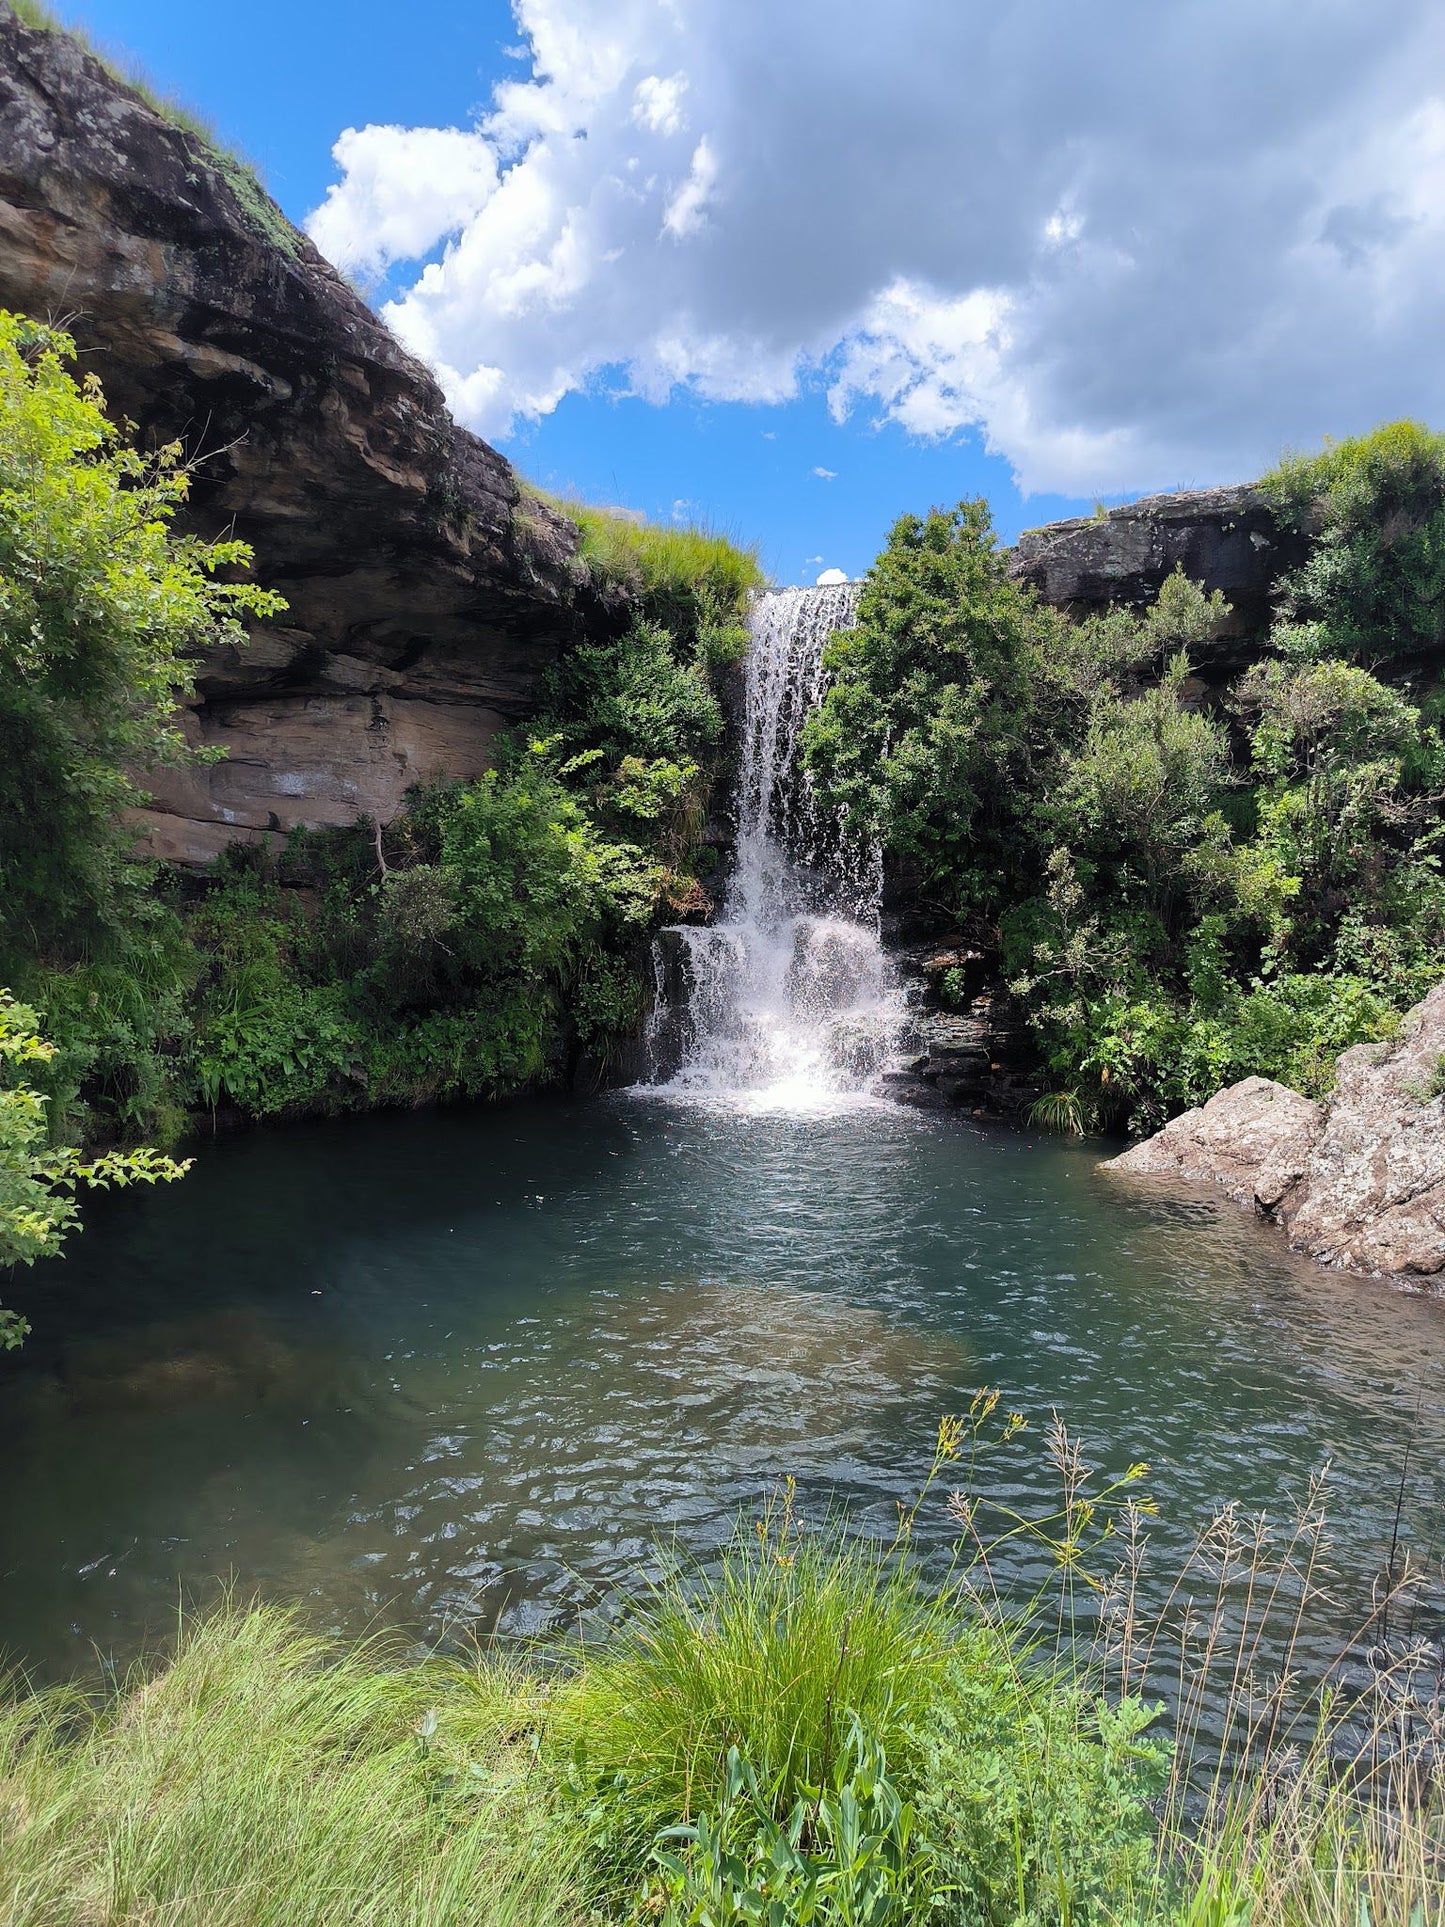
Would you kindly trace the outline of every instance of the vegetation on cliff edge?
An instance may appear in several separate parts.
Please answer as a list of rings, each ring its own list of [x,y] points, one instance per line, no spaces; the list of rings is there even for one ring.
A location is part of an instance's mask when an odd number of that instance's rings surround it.
[[[49,1042],[29,1070],[51,1144],[174,1136],[195,1114],[301,1115],[496,1093],[568,1073],[586,1056],[599,1068],[640,1023],[647,938],[654,925],[705,909],[703,824],[722,746],[718,685],[739,652],[756,561],[718,537],[589,517],[583,555],[595,581],[624,591],[548,675],[537,716],[502,742],[495,769],[474,783],[435,782],[393,822],[233,846],[204,880],[165,872],[138,856],[126,812],[149,765],[195,758],[179,726],[199,655],[218,642],[244,643],[243,618],[277,614],[281,600],[243,580],[251,555],[241,542],[201,543],[172,526],[188,482],[178,449],[144,459],[106,417],[98,385],[74,381],[66,337],[0,314],[0,979],[36,1010]]]

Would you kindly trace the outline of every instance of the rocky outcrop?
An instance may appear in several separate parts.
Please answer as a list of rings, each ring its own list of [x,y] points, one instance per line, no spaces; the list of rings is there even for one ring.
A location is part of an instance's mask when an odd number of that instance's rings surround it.
[[[1009,567],[1015,578],[1034,587],[1046,601],[1078,615],[1094,614],[1113,604],[1145,608],[1177,567],[1208,591],[1221,590],[1231,611],[1220,628],[1212,651],[1226,667],[1230,642],[1258,635],[1269,625],[1272,594],[1280,575],[1305,557],[1305,539],[1280,524],[1258,487],[1243,485],[1147,497],[1092,517],[1063,521],[1023,533],[1011,555]]]
[[[897,1102],[922,1110],[968,1112],[977,1116],[1018,1117],[1040,1093],[1040,1086],[1027,1068],[1033,1056],[1005,997],[997,991],[988,959],[955,936],[941,944],[890,945],[889,956],[903,987],[907,1014],[895,1063],[880,1075],[877,1088]]]
[[[1445,1098],[1432,1096],[1445,1054],[1445,984],[1441,984],[1411,1012],[1394,1043],[1355,1046],[1338,1059],[1336,1086],[1322,1131],[1312,1150],[1305,1184],[1291,1204],[1285,1220],[1292,1244],[1324,1260],[1373,1271],[1436,1277],[1445,1269]]]
[[[1279,1220],[1295,1248],[1329,1264],[1445,1285],[1445,1095],[1434,1095],[1445,1059],[1445,987],[1443,982],[1409,1013],[1394,1041],[1357,1046],[1340,1055],[1334,1092],[1322,1106],[1265,1079],[1251,1078],[1230,1088],[1105,1167],[1124,1176],[1214,1181],[1232,1197]]]
[[[1323,1108],[1283,1085],[1262,1077],[1250,1077],[1216,1094],[1206,1105],[1180,1115],[1153,1137],[1111,1162],[1118,1173],[1215,1182],[1236,1202],[1273,1210],[1301,1183],[1323,1122]]]
[[[63,322],[78,341],[82,367],[100,376],[112,410],[134,421],[146,445],[180,439],[199,462],[188,522],[205,536],[234,531],[255,547],[258,578],[288,598],[285,620],[203,668],[193,736],[229,749],[227,761],[155,782],[154,844],[164,856],[202,862],[227,840],[292,826],[391,816],[409,784],[436,771],[469,776],[485,766],[496,730],[531,704],[541,671],[577,626],[576,528],[538,503],[524,500],[508,462],[451,421],[437,385],[233,159],[153,109],[64,34],[26,28],[0,0],[0,305]]]

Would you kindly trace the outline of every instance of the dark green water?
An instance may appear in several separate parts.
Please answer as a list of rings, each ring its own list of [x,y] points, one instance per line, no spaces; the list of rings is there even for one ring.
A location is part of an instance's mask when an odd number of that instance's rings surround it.
[[[886,1526],[925,1466],[937,1418],[989,1382],[1038,1421],[1056,1404],[1104,1464],[1150,1459],[1168,1537],[1228,1498],[1275,1510],[1332,1459],[1339,1564],[1362,1599],[1386,1545],[1407,1441],[1406,1512],[1417,1540],[1434,1532],[1445,1429],[1445,1307],[1295,1261],[1270,1231],[1223,1203],[1123,1194],[1096,1170],[1098,1152],[879,1107],[814,1118],[708,1113],[624,1096],[278,1131],[205,1146],[185,1184],[155,1195],[99,1201],[71,1256],[10,1290],[36,1328],[23,1354],[0,1369],[0,1647],[48,1673],[134,1652],[164,1631],[180,1599],[206,1597],[217,1576],[309,1603],[322,1624],[539,1628],[636,1578],[660,1537],[706,1550],[784,1473],[796,1473],[806,1503],[845,1493],[857,1515]]]

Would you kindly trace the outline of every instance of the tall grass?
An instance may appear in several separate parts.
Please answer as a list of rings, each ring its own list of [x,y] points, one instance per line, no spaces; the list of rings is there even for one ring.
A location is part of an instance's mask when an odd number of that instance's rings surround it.
[[[712,1570],[677,1570],[559,1691],[551,1715],[552,1744],[596,1781],[616,1788],[633,1823],[646,1834],[715,1806],[722,1794],[728,1750],[737,1747],[783,1811],[807,1788],[828,1780],[842,1752],[853,1715],[897,1758],[940,1691],[959,1644],[960,1629],[948,1597],[927,1587],[913,1564],[888,1546],[846,1536],[841,1529],[808,1531],[798,1522],[791,1484]]]
[[[291,1613],[234,1607],[182,1630],[173,1661],[99,1698],[72,1688],[0,1699],[0,1922],[5,1927],[504,1927],[654,1919],[670,1927],[1388,1927],[1445,1927],[1445,1836],[1436,1771],[1445,1751],[1438,1655],[1414,1630],[1420,1576],[1390,1560],[1364,1625],[1346,1629],[1323,1676],[1309,1634],[1327,1607],[1325,1485],[1314,1485],[1282,1525],[1226,1507],[1157,1578],[1140,1466],[1102,1478],[1057,1419],[1047,1434],[1058,1494],[1025,1514],[998,1495],[1020,1485],[986,1478],[992,1452],[1017,1445],[1026,1428],[990,1395],[941,1429],[933,1474],[890,1545],[850,1533],[839,1518],[807,1530],[788,1486],[712,1569],[676,1571],[612,1633],[535,1656],[405,1664],[376,1643],[351,1646],[311,1636]],[[951,1580],[925,1584],[912,1541],[940,1505],[959,1533]]]
[[[1059,1480],[1057,1504],[1028,1519],[971,1488],[951,1495],[948,1508],[963,1526],[980,1612],[1017,1633],[1020,1601],[1003,1580],[1006,1553],[1021,1542],[1051,1554],[1057,1578],[1023,1604],[1024,1622],[1049,1633],[1053,1662],[1042,1680],[1052,1705],[1080,1690],[1101,1710],[1157,1705],[1168,1744],[1167,1772],[1151,1801],[1153,1842],[1148,1858],[1120,1857],[1109,1906],[1101,1916],[1065,1904],[1059,1916],[1201,1927],[1445,1927],[1445,1814],[1439,1768],[1445,1761],[1445,1682],[1438,1645],[1419,1630],[1422,1607],[1439,1612],[1437,1578],[1392,1545],[1363,1612],[1350,1616],[1333,1596],[1328,1474],[1322,1471],[1278,1518],[1225,1504],[1181,1551],[1159,1554],[1152,1543],[1154,1507],[1135,1487],[1144,1466],[1102,1481],[1055,1414],[1047,1448]],[[1109,1824],[1107,1796],[1097,1806],[1101,1829]]]
[[[499,1665],[388,1667],[376,1648],[343,1650],[303,1632],[291,1615],[273,1610],[229,1611],[188,1628],[169,1667],[101,1702],[67,1691],[13,1699],[0,1715],[0,1920],[8,1927],[327,1927],[353,1922],[398,1927],[539,1927],[571,1916],[568,1869],[544,1852],[525,1735],[535,1684]]]
[[[667,525],[636,519],[572,499],[555,504],[582,530],[581,555],[603,579],[629,585],[652,596],[679,596],[707,588],[729,605],[738,605],[750,590],[761,586],[763,578],[755,546],[742,546],[729,537],[698,525]]]
[[[697,525],[665,525],[571,499],[549,495],[524,482],[518,511],[525,520],[529,502],[543,502],[573,522],[581,533],[578,557],[593,587],[622,590],[648,617],[671,630],[678,639],[697,639],[711,661],[720,662],[739,657],[747,642],[741,624],[749,595],[765,583],[755,546],[744,546],[725,535]]]

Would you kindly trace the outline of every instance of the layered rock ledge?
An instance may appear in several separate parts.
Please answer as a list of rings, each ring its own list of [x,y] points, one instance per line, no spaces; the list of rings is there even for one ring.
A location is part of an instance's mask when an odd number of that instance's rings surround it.
[[[99,374],[112,412],[134,421],[143,446],[179,440],[199,463],[187,521],[203,537],[235,531],[255,548],[257,578],[288,598],[284,625],[256,631],[249,647],[203,664],[193,736],[230,751],[225,762],[156,780],[151,836],[159,855],[201,863],[234,838],[395,812],[408,785],[433,774],[477,775],[499,727],[531,707],[541,671],[578,627],[577,529],[523,492],[500,454],[452,422],[437,384],[232,158],[155,110],[64,33],[30,29],[0,0],[0,305],[64,324],[77,341],[82,369]]]
[[[1355,1046],[1339,1057],[1334,1092],[1322,1105],[1267,1079],[1250,1078],[1230,1087],[1103,1167],[1121,1177],[1216,1183],[1233,1199],[1279,1222],[1293,1247],[1325,1263],[1445,1289],[1445,1094],[1437,1094],[1445,1061],[1445,986],[1443,982],[1407,1015],[1394,1041]]]
[[[1230,667],[1231,643],[1263,633],[1270,621],[1273,595],[1280,576],[1305,558],[1306,542],[1297,532],[1281,524],[1259,486],[1244,484],[1152,496],[1088,517],[1065,520],[1022,533],[1009,559],[1011,575],[1036,589],[1044,600],[1078,615],[1096,614],[1113,605],[1147,608],[1176,567],[1208,591],[1221,590],[1230,608],[1208,653],[1222,667]]]

